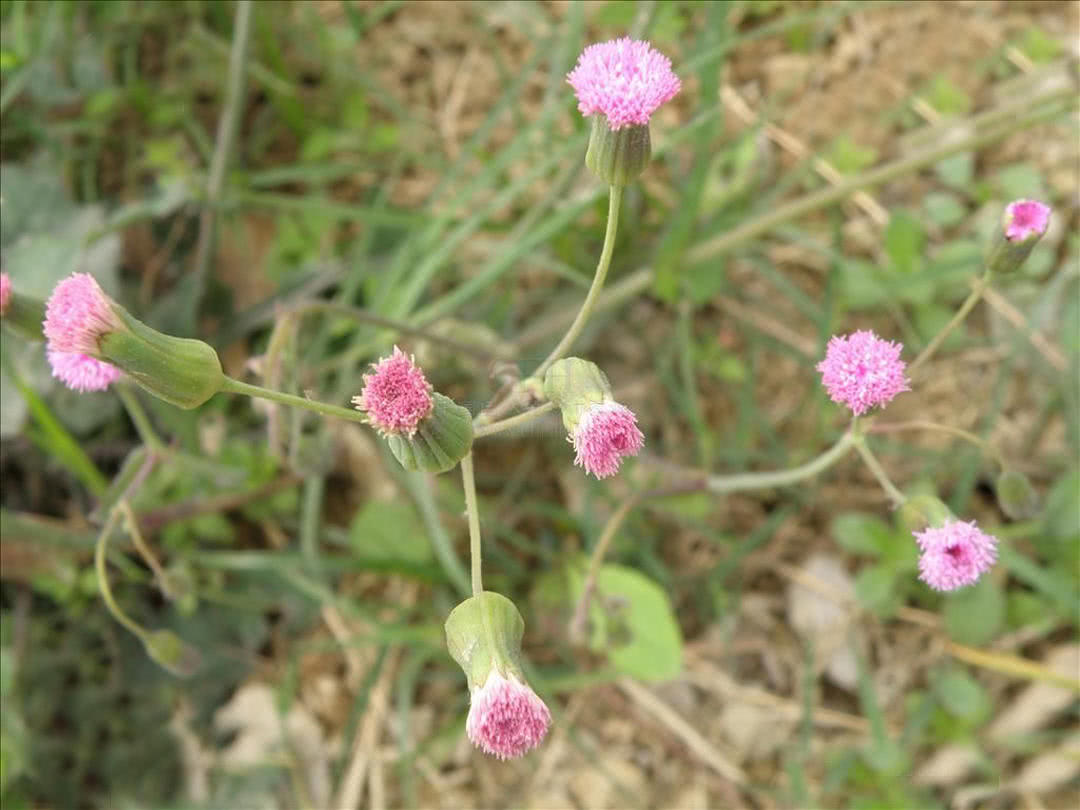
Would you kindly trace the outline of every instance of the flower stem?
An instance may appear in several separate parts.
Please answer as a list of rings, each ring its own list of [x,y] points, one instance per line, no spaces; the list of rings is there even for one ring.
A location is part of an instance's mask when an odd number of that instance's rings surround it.
[[[857,440],[850,430],[842,436],[833,446],[812,460],[800,466],[778,471],[747,473],[726,476],[718,475],[710,476],[707,480],[707,489],[716,494],[725,494],[734,492],[790,485],[814,476],[831,466],[844,456],[853,445],[857,445]]]
[[[483,593],[482,578],[482,554],[479,518],[471,451],[462,458],[460,463],[462,474],[470,538],[471,576],[471,584],[473,596]]]
[[[109,518],[98,537],[95,548],[95,568],[100,591],[110,613],[117,621],[141,640],[146,640],[146,630],[139,625],[120,609],[113,596],[108,581],[105,559],[107,543],[122,515],[120,508],[115,508],[110,511]]]
[[[474,439],[479,438],[517,427],[541,416],[553,410],[557,407],[554,402],[545,402],[537,407],[512,417],[488,424],[476,427],[473,434]]]
[[[556,347],[534,372],[532,376],[541,380],[546,370],[566,353],[583,330],[596,302],[597,297],[602,289],[611,262],[617,229],[623,186],[611,185],[609,191],[609,209],[605,237],[600,258],[592,284],[577,316],[567,332]]]
[[[1005,459],[1001,451],[990,442],[968,431],[956,427],[923,420],[911,420],[911,421],[877,424],[869,428],[867,432],[878,433],[895,432],[907,430],[925,430],[936,431],[961,438],[980,448],[983,453],[992,457],[1001,470],[1007,469]]]
[[[913,379],[919,367],[929,360],[952,331],[964,321],[970,312],[979,301],[990,282],[990,274],[988,271],[974,281],[972,291],[945,327],[937,334],[908,367],[908,375]]]
[[[865,443],[865,438],[859,435],[854,444],[855,448],[893,503],[895,507],[901,506],[907,499],[899,489],[892,483],[884,469]]]
[[[165,444],[157,435],[153,428],[146,412],[133,389],[127,385],[122,383],[117,385],[115,389],[130,417],[142,442],[153,452],[160,452],[165,450]]]
[[[228,393],[234,393],[267,400],[304,409],[325,415],[357,422],[365,422],[365,416],[358,411],[258,386],[242,382],[227,376],[221,390]]]

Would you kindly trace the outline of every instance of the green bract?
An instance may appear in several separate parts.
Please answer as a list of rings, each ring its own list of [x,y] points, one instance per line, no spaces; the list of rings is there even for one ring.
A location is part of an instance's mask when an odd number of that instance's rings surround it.
[[[433,406],[431,414],[418,425],[416,431],[411,437],[403,434],[393,434],[386,437],[391,451],[405,469],[414,471],[443,472],[451,469],[470,451],[473,439],[472,418],[468,410],[436,391],[432,394]]]

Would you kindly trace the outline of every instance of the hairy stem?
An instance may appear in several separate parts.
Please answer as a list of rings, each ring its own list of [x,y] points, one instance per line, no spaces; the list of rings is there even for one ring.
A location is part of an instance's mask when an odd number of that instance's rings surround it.
[[[356,422],[365,422],[364,414],[356,410],[308,399],[298,396],[242,382],[227,376],[221,390],[228,393],[234,393],[267,400],[304,409],[325,415]]]
[[[115,600],[109,585],[105,561],[108,540],[114,530],[122,515],[120,508],[114,508],[110,513],[105,525],[98,536],[95,548],[95,568],[100,591],[110,613],[118,622],[140,639],[145,639],[146,631],[125,613],[121,609]]]
[[[990,281],[990,273],[987,271],[973,283],[971,292],[949,322],[935,336],[908,367],[908,375],[913,379],[916,371],[929,360],[952,331],[963,322],[974,307],[982,297]]]
[[[478,508],[471,451],[462,458],[460,463],[462,474],[470,538],[471,576],[471,584],[473,596],[483,593],[482,578],[482,551]]]
[[[849,430],[833,446],[812,460],[800,466],[784,470],[726,475],[709,476],[706,485],[709,491],[718,494],[726,494],[734,492],[791,485],[816,475],[836,463],[857,442],[854,434]]]
[[[534,408],[512,417],[488,424],[482,425],[474,429],[474,439],[492,435],[502,431],[518,427],[546,414],[558,407],[552,402],[546,402]]]
[[[895,507],[899,507],[906,501],[906,497],[892,482],[878,460],[866,445],[864,437],[859,436],[854,445],[856,450],[887,494]]]
[[[614,185],[609,188],[609,209],[605,237],[601,254],[593,281],[581,308],[572,324],[557,346],[533,373],[533,377],[542,380],[544,374],[550,366],[568,352],[574,342],[583,330],[595,306],[597,297],[601,292],[611,262],[617,229],[623,187]]]

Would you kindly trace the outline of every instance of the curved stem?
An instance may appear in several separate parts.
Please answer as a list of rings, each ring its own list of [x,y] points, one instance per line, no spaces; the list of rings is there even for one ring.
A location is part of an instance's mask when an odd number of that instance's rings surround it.
[[[169,599],[174,599],[178,596],[173,590],[166,572],[144,539],[140,530],[137,518],[129,503],[125,500],[120,500],[115,508],[120,511],[125,520],[127,531],[136,549],[153,573],[159,587],[164,596]]]
[[[865,443],[865,439],[860,436],[854,443],[855,448],[893,503],[895,507],[901,506],[907,500],[901,491],[892,483],[884,469]]]
[[[909,377],[914,378],[916,372],[937,350],[952,331],[965,320],[967,316],[981,298],[990,282],[990,273],[988,271],[974,281],[972,291],[948,323],[929,343],[909,366],[907,370]]]
[[[609,208],[604,242],[601,254],[592,284],[577,316],[565,335],[548,357],[541,363],[532,376],[542,380],[547,369],[567,352],[582,331],[596,303],[596,299],[602,288],[611,262],[617,229],[623,187],[614,185],[609,189]]]
[[[805,464],[785,470],[740,474],[723,476],[719,475],[709,476],[707,480],[707,490],[717,494],[725,494],[733,492],[790,485],[814,476],[836,463],[858,441],[850,430],[842,436],[835,445]]]
[[[473,433],[474,439],[492,435],[499,432],[517,427],[556,409],[555,403],[549,401],[515,416],[475,428]]]
[[[242,382],[226,376],[221,392],[240,394],[263,399],[308,410],[325,415],[357,422],[365,422],[365,416],[359,411],[308,399],[298,396]]]
[[[121,516],[121,509],[113,508],[106,523],[98,537],[95,548],[95,568],[100,591],[110,613],[117,621],[141,640],[145,640],[146,631],[122,611],[116,602],[109,586],[105,561],[107,542]]]
[[[165,450],[165,444],[157,435],[153,428],[146,412],[133,389],[126,384],[118,384],[115,389],[130,417],[142,442],[152,451],[159,452]]]
[[[473,595],[478,595],[483,592],[482,579],[482,554],[479,518],[471,451],[461,459],[460,465],[462,473],[470,538],[471,578],[471,583]]]
[[[929,430],[943,433],[961,438],[978,447],[987,455],[992,456],[1000,469],[1004,470],[1007,466],[1003,454],[991,442],[963,429],[926,420],[911,420],[911,421],[877,424],[868,428],[868,432],[875,433],[897,432],[907,430]]]

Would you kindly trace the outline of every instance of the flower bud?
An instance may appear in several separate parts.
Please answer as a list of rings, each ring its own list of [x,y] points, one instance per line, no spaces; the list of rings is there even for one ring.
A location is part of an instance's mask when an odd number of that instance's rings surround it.
[[[472,418],[468,410],[436,391],[432,394],[433,404],[431,413],[418,426],[413,434],[391,434],[386,437],[390,450],[405,469],[413,471],[420,470],[437,473],[449,471],[470,451],[473,437]]]
[[[498,593],[486,591],[464,601],[452,611],[445,624],[448,650],[466,674],[471,704],[466,726],[467,735],[478,748],[501,759],[521,756],[539,744],[546,734],[550,724],[550,713],[545,704],[527,684],[521,664],[521,642],[525,624],[513,602]]]
[[[1000,228],[995,235],[986,260],[987,267],[991,272],[1002,274],[1014,272],[1020,268],[1048,228],[1051,211],[1050,207],[1038,201],[1021,199],[1009,203],[1004,211]]]
[[[930,527],[941,527],[949,520],[953,519],[953,514],[945,504],[935,496],[923,494],[910,497],[899,507],[898,516],[900,524],[906,531],[914,533]]]
[[[146,651],[150,658],[173,675],[184,678],[189,677],[195,673],[201,665],[201,655],[197,649],[184,641],[168,628],[146,632],[142,639]]]
[[[1011,520],[1023,520],[1033,517],[1038,513],[1039,505],[1039,497],[1027,476],[1017,470],[1005,470],[998,477],[995,488],[998,502],[1002,510]]]

